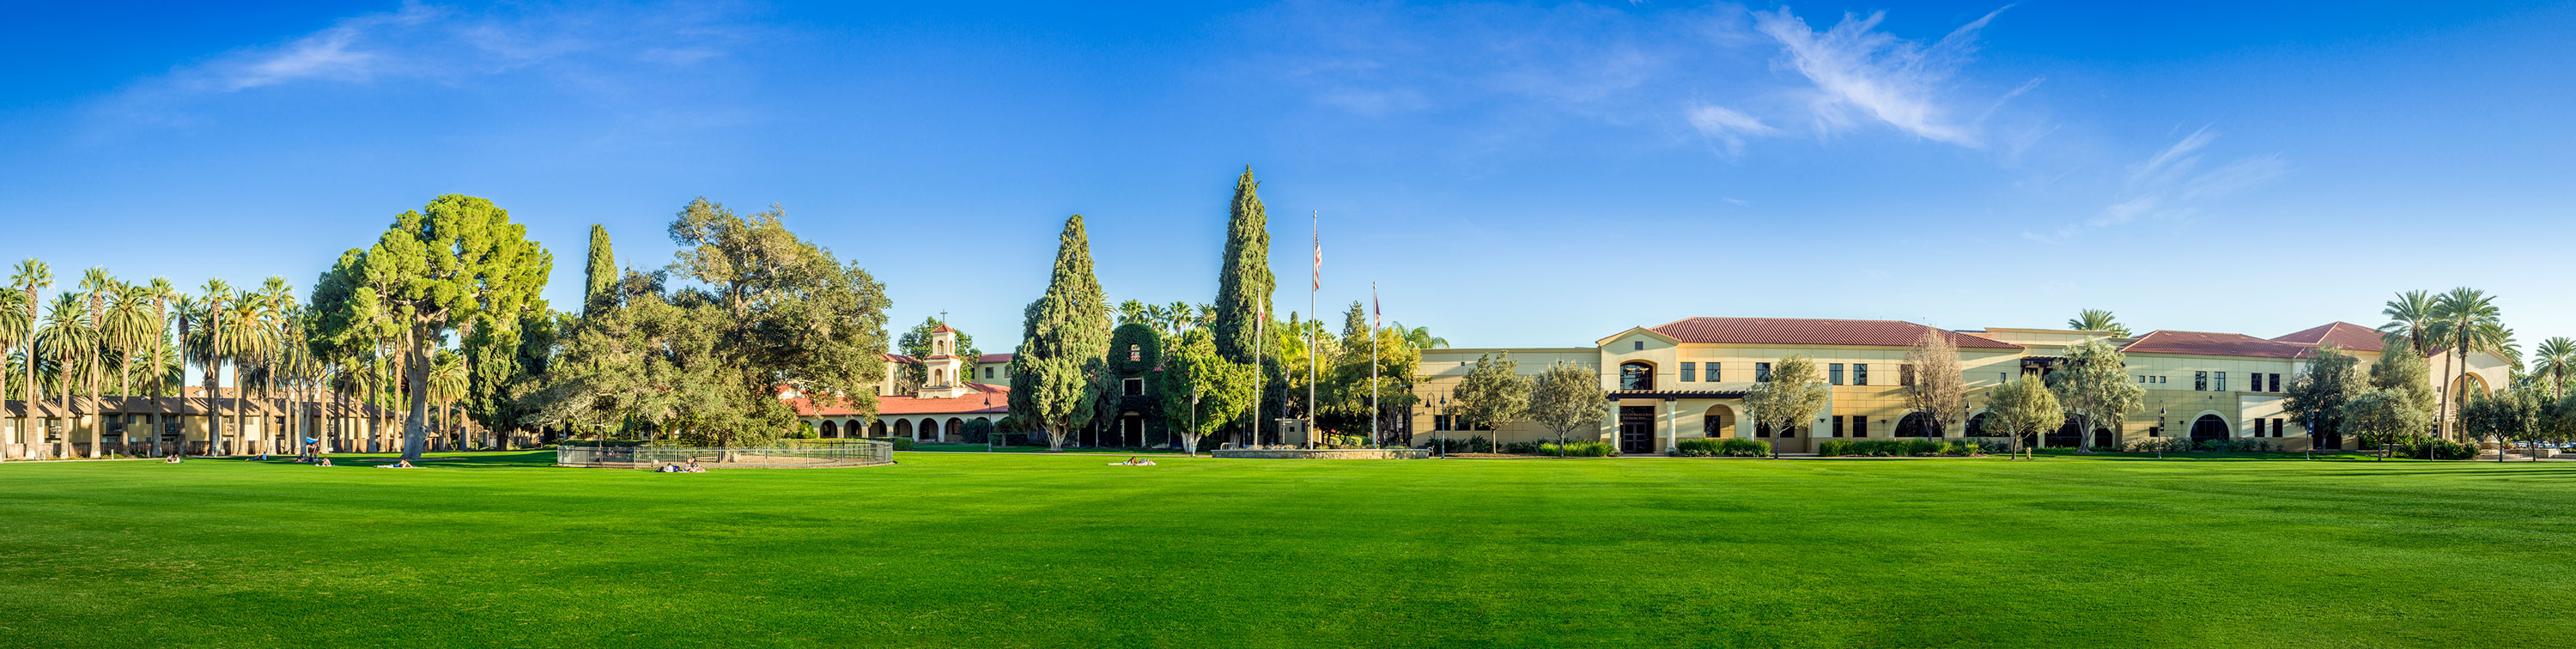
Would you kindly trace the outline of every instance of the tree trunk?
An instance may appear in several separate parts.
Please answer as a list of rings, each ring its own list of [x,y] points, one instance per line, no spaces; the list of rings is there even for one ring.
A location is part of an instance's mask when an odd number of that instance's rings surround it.
[[[429,364],[425,347],[428,336],[413,336],[415,341],[411,349],[406,352],[407,359],[403,370],[407,385],[403,389],[408,402],[407,414],[404,426],[404,459],[411,460],[422,459],[423,447],[427,442],[424,428],[428,425],[427,394]]]
[[[2443,384],[2437,401],[2436,436],[2447,440],[2447,416],[2450,409],[2449,405],[2452,398],[2452,387],[2453,381],[2451,369],[2454,360],[2458,353],[2446,354],[2443,372]]]

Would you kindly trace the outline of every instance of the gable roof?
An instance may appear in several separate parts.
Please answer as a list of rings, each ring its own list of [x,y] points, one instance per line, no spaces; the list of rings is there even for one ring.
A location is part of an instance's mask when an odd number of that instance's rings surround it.
[[[2020,349],[2018,345],[1902,321],[1829,319],[1712,317],[1694,317],[1650,328],[1654,332],[1684,343],[1705,343],[1874,346],[1909,347],[1927,331],[1941,331],[1957,348]]]
[[[981,354],[976,361],[979,364],[1007,364],[1014,358],[1014,354],[1010,353],[991,353],[987,354]]]
[[[2308,347],[2319,347],[2325,344],[2331,344],[2340,349],[2355,351],[2384,352],[2385,348],[2384,338],[2379,331],[2359,325],[2338,321],[2270,339]]]
[[[2149,353],[2275,358],[2311,358],[2316,355],[2313,347],[2233,333],[2156,330],[2129,343],[2121,348],[2122,353]]]

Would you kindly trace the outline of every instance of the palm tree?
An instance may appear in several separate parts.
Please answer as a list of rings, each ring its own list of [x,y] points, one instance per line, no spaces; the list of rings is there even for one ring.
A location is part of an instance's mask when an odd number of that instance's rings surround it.
[[[1174,335],[1184,333],[1198,327],[1198,318],[1197,309],[1192,305],[1184,301],[1175,301],[1165,306],[1164,310],[1170,321],[1169,327]]]
[[[77,380],[76,369],[90,365],[98,349],[97,329],[90,319],[83,299],[75,293],[65,292],[60,294],[49,310],[42,327],[37,333],[37,346],[41,353],[56,365],[60,400],[58,416],[65,440],[69,442],[75,423],[71,400]]]
[[[261,318],[262,307],[255,294],[244,292],[233,297],[230,310],[220,318],[223,325],[217,329],[225,343],[219,350],[229,357],[234,367],[234,430],[247,444],[248,440],[246,397],[252,383],[250,375],[244,369],[246,360],[251,366],[258,366],[275,343],[275,338]],[[276,431],[263,431],[273,444]]]
[[[185,362],[171,351],[169,338],[171,330],[170,313],[179,294],[172,283],[164,277],[155,277],[142,290],[142,294],[151,302],[153,309],[152,347],[148,352],[155,368],[153,387],[154,396],[151,428],[156,450],[163,428],[162,402],[158,399],[172,384],[184,384]],[[178,361],[180,368],[177,380],[164,382],[169,376],[157,370],[170,361]]]
[[[428,386],[430,401],[438,405],[441,429],[453,428],[455,422],[450,410],[454,402],[464,395],[467,385],[467,374],[462,355],[445,350],[441,350],[432,363]],[[465,437],[461,431],[455,431],[457,441],[455,450],[462,450],[465,445]]]
[[[9,397],[7,378],[10,373],[5,365],[10,351],[28,345],[32,340],[33,322],[21,305],[24,299],[20,294],[13,291],[0,291],[0,402],[5,402]],[[21,399],[32,410],[32,388],[29,396]],[[0,444],[13,443],[17,441],[0,435]],[[9,416],[5,408],[0,408],[0,419]]]
[[[204,295],[198,306],[202,317],[200,331],[205,332],[207,338],[199,347],[196,354],[205,370],[203,379],[207,402],[209,455],[226,455],[229,449],[219,450],[222,437],[218,399],[224,348],[223,329],[227,309],[234,298],[232,286],[220,279],[209,279],[201,289]]]
[[[2443,384],[2439,395],[2441,404],[2436,413],[2436,431],[2447,436],[2455,379],[2450,368],[2458,364],[2462,378],[2467,371],[2466,355],[2481,352],[2518,360],[2519,354],[2512,351],[2512,335],[2501,323],[2499,309],[2494,305],[2493,298],[2476,289],[2459,287],[2434,298],[2432,302],[2432,321],[2428,333],[2441,348],[2451,353],[2444,361]]]
[[[147,287],[124,285],[117,288],[114,298],[98,323],[104,352],[116,357],[119,393],[124,397],[119,409],[120,417],[131,411],[135,394],[132,378],[133,361],[150,353],[160,335]],[[122,438],[130,446],[134,437],[129,433]]]
[[[271,447],[280,452],[289,451],[296,432],[294,419],[283,404],[278,403],[275,394],[280,375],[291,378],[287,364],[293,360],[291,352],[301,344],[289,344],[295,306],[292,288],[283,277],[271,276],[264,281],[262,288],[256,296],[260,322],[269,339],[261,358],[264,370],[263,396],[276,406],[282,420],[278,422],[277,430],[272,436]]]
[[[2535,349],[2532,367],[2535,374],[2547,377],[2547,386],[2551,389],[2552,397],[2562,397],[2567,378],[2571,371],[2576,371],[2576,341],[2563,336],[2546,339]]]
[[[1416,349],[1447,348],[1450,342],[1443,338],[1435,335],[1426,327],[1406,327],[1400,322],[1394,322],[1391,326],[1409,345]]]
[[[105,268],[95,266],[85,271],[80,286],[87,301],[91,326],[103,328],[107,301],[119,284]],[[105,425],[102,402],[104,371],[106,356],[103,335],[94,344],[103,346],[91,354],[87,374],[87,394],[92,406],[92,412],[97,418],[92,438],[94,442],[102,441]]]
[[[202,322],[204,305],[192,295],[176,294],[172,302],[172,310],[177,314],[176,331],[181,369],[180,387],[175,401],[179,406],[179,416],[184,418],[186,402],[184,368],[191,361],[201,357],[196,353],[200,348],[195,335],[198,323]],[[214,440],[210,435],[207,455],[214,455]],[[183,435],[178,454],[185,455],[186,448]],[[207,368],[210,379],[212,371],[210,361],[200,365]],[[211,397],[208,412],[212,416]]]
[[[1148,322],[1151,315],[1149,307],[1138,300],[1130,299],[1123,302],[1116,307],[1120,324]]]
[[[38,309],[41,303],[40,292],[54,284],[48,265],[31,256],[17,264],[10,282],[22,295],[21,305],[31,328],[40,320]],[[24,340],[24,377],[27,388],[24,392],[26,411],[20,430],[23,438],[34,424],[34,404],[37,399],[36,369],[39,363],[31,332],[30,337]]]
[[[2130,336],[2130,331],[2116,320],[2111,311],[2098,309],[2082,309],[2078,316],[2067,321],[2068,328],[2076,330],[2106,332],[2115,337],[2125,338]]]
[[[2392,320],[2378,328],[2391,341],[2402,339],[2406,341],[2410,348],[2428,357],[2436,352],[2429,330],[2436,318],[2433,300],[2427,291],[2418,290],[2398,293],[2396,298],[2385,303],[2382,313]]]

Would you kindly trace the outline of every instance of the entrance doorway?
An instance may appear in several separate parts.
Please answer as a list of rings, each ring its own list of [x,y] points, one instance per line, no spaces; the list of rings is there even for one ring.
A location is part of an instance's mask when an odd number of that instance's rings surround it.
[[[2202,415],[2195,421],[2190,434],[2191,440],[2196,450],[2206,441],[2212,441],[2223,442],[2230,437],[2230,427],[2220,416],[2214,415]]]
[[[1623,454],[1650,454],[1654,452],[1654,443],[1655,406],[1620,406],[1619,411],[1619,436],[1618,441],[1619,451]]]

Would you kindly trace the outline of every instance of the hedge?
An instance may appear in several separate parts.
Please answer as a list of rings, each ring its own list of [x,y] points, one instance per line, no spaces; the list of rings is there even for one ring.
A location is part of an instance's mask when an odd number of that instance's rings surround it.
[[[1607,442],[1593,441],[1570,441],[1560,445],[1554,442],[1540,442],[1536,448],[1536,454],[1548,456],[1583,457],[1612,457],[1618,454],[1615,446]]]

